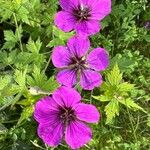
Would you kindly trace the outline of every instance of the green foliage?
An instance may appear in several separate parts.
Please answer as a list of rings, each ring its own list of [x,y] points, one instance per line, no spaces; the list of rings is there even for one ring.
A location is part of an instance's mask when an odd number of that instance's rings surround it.
[[[119,112],[120,108],[119,104],[122,104],[129,108],[134,110],[138,110],[138,109],[143,111],[144,112],[146,111],[141,107],[136,104],[130,97],[129,92],[133,90],[134,90],[134,85],[126,82],[122,82],[122,72],[121,74],[118,65],[116,64],[110,72],[111,73],[107,73],[106,82],[103,83],[101,90],[105,91],[104,92],[104,94],[99,96],[94,96],[92,97],[102,102],[109,102],[105,107],[106,117],[107,115],[106,124],[111,123],[114,118],[119,115]]]
[[[65,43],[68,39],[74,35],[73,32],[67,33],[65,33],[54,26],[53,27],[53,36],[54,36],[53,40],[52,40],[48,43],[47,47],[52,47],[60,45],[65,45]]]

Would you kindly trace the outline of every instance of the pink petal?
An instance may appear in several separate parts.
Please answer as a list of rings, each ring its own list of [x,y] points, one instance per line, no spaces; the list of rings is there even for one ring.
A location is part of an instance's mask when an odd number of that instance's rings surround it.
[[[57,81],[61,84],[66,86],[71,87],[76,84],[77,80],[77,75],[75,70],[71,70],[67,69],[65,70],[63,70],[58,73],[56,77]]]
[[[90,0],[91,2],[89,2],[89,6],[90,4],[91,3],[92,10],[91,14],[92,14],[91,18],[95,20],[101,20],[109,14],[110,14],[111,10],[111,0],[97,0],[99,1],[93,0],[95,1],[91,0]]]
[[[71,62],[71,58],[70,60],[71,57],[67,48],[63,46],[58,46],[54,48],[52,55],[52,61],[55,67],[60,68],[61,68],[68,66]]]
[[[97,71],[101,71],[104,70],[108,67],[109,63],[109,58],[108,54],[106,50],[102,48],[95,48],[97,49],[93,49],[87,57],[87,62],[90,67],[91,68]]]
[[[72,148],[70,149],[78,149],[84,145],[85,144],[86,144],[91,140],[92,136],[92,132],[90,128],[81,122],[77,121],[73,121],[75,122],[71,122],[66,129],[65,139],[67,144]]]
[[[77,32],[78,35],[82,36],[86,36],[95,34],[99,32],[100,30],[100,25],[98,21],[92,20],[87,20],[89,21],[84,21],[77,24],[75,28]]]
[[[64,133],[64,128],[63,124],[58,121],[53,124],[40,124],[38,128],[38,135],[43,141],[43,142],[52,147],[57,146],[61,141],[63,137]]]
[[[97,72],[89,69],[85,69],[87,70],[83,70],[81,73],[81,77],[80,82],[82,88],[86,90],[92,90],[96,87],[99,87],[102,82],[102,78],[100,74]]]
[[[85,55],[90,47],[90,43],[88,39],[88,38],[75,36],[69,39],[67,44],[69,49],[70,53],[74,54],[72,55],[74,56],[78,58],[79,58]]]
[[[63,9],[68,11],[74,9],[72,8],[76,8],[79,4],[79,0],[69,0],[69,3],[68,0],[59,0],[60,4],[60,5]]]
[[[81,98],[80,94],[74,89],[72,88],[70,88],[63,86],[61,87],[54,92],[52,96],[58,105],[62,106],[71,107],[80,102]]]
[[[74,109],[75,109],[76,115],[78,119],[89,123],[95,123],[99,121],[100,115],[97,109],[94,105],[81,103],[79,104],[77,104]]]
[[[61,11],[57,13],[55,17],[55,25],[59,28],[65,32],[69,32],[70,31],[74,28],[76,21],[74,17],[71,13],[65,11]]]
[[[46,97],[36,103],[35,107],[34,116],[35,120],[40,123],[51,123],[53,124],[58,118],[58,106],[56,102],[50,97],[46,96],[48,97]]]

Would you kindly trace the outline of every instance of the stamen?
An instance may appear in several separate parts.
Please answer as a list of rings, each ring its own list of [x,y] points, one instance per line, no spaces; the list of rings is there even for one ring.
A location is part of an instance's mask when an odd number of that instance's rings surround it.
[[[64,124],[71,122],[69,121],[73,121],[76,117],[74,112],[75,111],[71,109],[73,108],[60,108],[60,119],[61,119],[63,123],[66,123]]]
[[[78,7],[78,8],[73,11],[74,16],[76,17],[78,21],[88,20],[90,16],[91,16],[89,7],[85,6],[82,4],[79,6]]]

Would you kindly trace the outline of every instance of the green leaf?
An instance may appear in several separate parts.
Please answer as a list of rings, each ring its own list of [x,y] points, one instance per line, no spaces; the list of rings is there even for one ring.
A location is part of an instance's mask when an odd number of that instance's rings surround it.
[[[26,67],[24,71],[16,70],[15,73],[15,80],[19,86],[23,88],[26,87],[26,79],[27,69]]]
[[[60,39],[65,41],[69,38],[73,36],[75,34],[72,32],[66,33],[59,29],[55,26],[53,26],[53,34]]]
[[[17,41],[19,41],[21,39],[23,31],[21,24],[17,29],[16,27],[15,36]]]
[[[42,96],[41,95],[39,96],[33,96],[29,94],[27,95],[27,99],[23,99],[23,100],[17,102],[17,104],[24,106],[29,106],[35,104],[35,102],[39,100]]]
[[[15,100],[13,96],[8,96],[10,97],[3,97],[5,98],[1,97],[0,98],[0,111],[11,105],[14,101]]]
[[[120,72],[118,65],[116,64],[113,69],[109,74],[108,72],[107,78],[109,83],[113,86],[118,86],[122,79],[122,74]]]
[[[106,118],[107,116],[106,120],[106,124],[108,124],[112,123],[112,121],[115,117],[119,115],[119,105],[118,101],[117,101],[114,99],[115,100],[111,100],[105,108],[105,110],[104,110],[106,114]]]
[[[6,77],[0,77],[0,91],[8,85],[11,81],[12,77],[9,75],[4,76]],[[0,94],[1,94],[1,93],[0,92]]]
[[[55,79],[54,76],[53,76],[48,79],[47,78],[47,77],[44,72],[45,71],[41,71],[40,68],[39,68],[36,66],[34,66],[33,73],[32,72],[32,77],[30,76],[27,77],[27,81],[30,86],[33,87],[38,87],[42,90],[46,90],[46,92],[50,92],[56,89],[59,85]]]
[[[23,22],[24,22],[28,24],[30,24],[29,19],[29,14],[28,16],[29,12],[24,6],[21,6],[18,10],[17,15],[17,19],[22,21]]]
[[[119,102],[131,109],[138,110],[140,110],[146,113],[146,111],[132,100],[133,99],[128,98],[126,99],[123,100],[123,99],[120,100],[118,99]]]
[[[26,46],[27,50],[30,52],[34,53],[39,54],[40,48],[41,50],[42,42],[41,44],[40,39],[36,39],[38,40],[35,42],[30,38],[27,45]]]
[[[50,77],[45,85],[45,89],[46,87],[48,91],[49,89],[49,92],[52,92],[59,87],[59,85],[54,76]]]
[[[131,84],[127,82],[123,82],[125,83],[122,83],[119,85],[118,86],[119,91],[122,92],[128,92],[132,90],[134,90],[134,84]]]
[[[14,31],[9,30],[5,30],[4,33],[4,37],[6,42],[4,44],[3,49],[10,49],[14,48],[17,42],[17,39],[14,33],[12,32]]]
[[[50,47],[49,48],[59,45],[65,45],[65,43],[62,39],[56,38],[55,38],[49,42],[46,47]]]
[[[24,108],[22,114],[21,112],[21,117],[19,119],[17,124],[19,124],[26,120],[30,117],[31,117],[34,110],[34,106],[30,105],[32,106],[29,106]]]
[[[108,97],[104,95],[99,95],[101,96],[92,96],[93,98],[102,102],[105,102],[110,101],[109,97]]]

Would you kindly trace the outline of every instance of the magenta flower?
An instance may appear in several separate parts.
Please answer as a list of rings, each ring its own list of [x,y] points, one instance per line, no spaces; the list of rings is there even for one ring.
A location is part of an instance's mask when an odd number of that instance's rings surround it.
[[[54,147],[58,145],[64,138],[66,142],[72,149],[77,149],[81,147],[90,141],[92,137],[92,133],[91,129],[83,122],[91,123],[95,123],[98,122],[100,117],[98,111],[95,106],[94,106],[90,104],[85,104],[80,102],[81,98],[80,94],[75,90],[71,88],[63,87],[61,87],[55,91],[52,96],[53,97],[46,97],[39,101],[37,103],[35,107],[34,117],[39,124],[38,129],[38,136],[47,144],[52,147]]]
[[[68,32],[72,30],[75,30],[78,34],[83,35],[91,35],[96,33],[99,32],[100,28],[99,21],[101,20],[111,12],[111,0],[60,0],[60,4],[62,8],[62,11],[58,12],[56,15],[55,19],[55,23],[59,28],[65,32]]]
[[[97,71],[101,71],[107,68],[109,63],[109,59],[108,54],[105,49],[101,48],[99,48],[93,49],[88,55],[88,50],[90,46],[90,44],[89,40],[84,38],[84,39],[80,37],[73,37],[68,41],[67,46],[67,47],[62,46],[58,46],[54,48],[52,55],[52,61],[55,67],[59,68],[60,70],[57,75],[56,78],[59,83],[66,86],[71,87],[73,87],[80,79],[80,84],[82,88],[86,90],[91,90],[95,88],[93,87],[99,87],[102,82],[102,78],[99,72]]]

